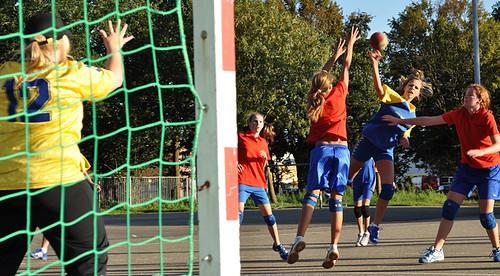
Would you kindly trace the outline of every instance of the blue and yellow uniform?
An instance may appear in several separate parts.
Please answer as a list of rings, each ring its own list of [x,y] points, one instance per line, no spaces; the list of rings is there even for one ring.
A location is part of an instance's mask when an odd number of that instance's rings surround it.
[[[375,161],[382,160],[393,160],[393,149],[398,143],[401,136],[409,137],[413,126],[409,125],[399,124],[395,126],[391,126],[382,120],[383,115],[391,115],[400,118],[416,118],[415,106],[407,101],[399,94],[384,84],[383,86],[384,96],[381,100],[380,108],[365,125],[362,132],[363,138],[358,144],[354,150],[353,156],[360,161],[366,161],[372,156]]]
[[[81,139],[81,135],[83,112],[82,100],[102,98],[112,91],[113,85],[113,73],[109,70],[93,67],[89,67],[83,63],[72,60],[68,60],[50,68],[41,71],[33,78],[24,78],[23,84],[26,88],[24,94],[19,80],[22,75],[21,64],[17,62],[7,62],[0,66],[0,123],[0,190],[16,190],[28,188],[36,189],[66,183],[72,183],[83,180],[84,176],[81,169],[81,155],[78,144]]]

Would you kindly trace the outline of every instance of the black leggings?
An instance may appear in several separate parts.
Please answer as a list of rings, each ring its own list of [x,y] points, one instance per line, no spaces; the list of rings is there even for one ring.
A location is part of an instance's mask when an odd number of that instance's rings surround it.
[[[49,241],[57,256],[65,262],[77,258],[79,259],[63,267],[69,275],[94,275],[94,266],[95,254],[91,254],[81,257],[82,254],[93,250],[102,251],[109,246],[103,222],[100,216],[96,217],[97,225],[94,224],[95,215],[89,213],[82,220],[75,224],[63,227],[59,224],[47,230],[43,234]],[[34,231],[36,227],[43,228],[61,220],[61,197],[62,187],[58,185],[40,194],[31,197],[30,226],[30,231]],[[93,193],[89,182],[85,180],[73,185],[66,185],[64,189],[64,223],[71,223],[80,218],[93,209]],[[27,219],[27,195],[22,195],[0,201],[0,239],[17,231],[26,231]],[[2,275],[14,275],[27,252],[27,233],[20,233],[0,243],[0,271]],[[99,275],[106,275],[107,252],[102,252],[97,255],[98,262],[97,267]],[[11,190],[7,191],[0,191],[0,198],[4,196],[25,191],[23,190]],[[94,247],[94,228],[97,230],[95,248]],[[61,242],[64,248],[64,255],[62,257]],[[34,192],[39,190],[30,190]]]

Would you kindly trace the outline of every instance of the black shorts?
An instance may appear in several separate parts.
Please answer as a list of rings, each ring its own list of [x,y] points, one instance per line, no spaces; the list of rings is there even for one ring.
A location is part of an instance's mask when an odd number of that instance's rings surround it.
[[[91,213],[93,209],[93,193],[89,182],[85,180],[72,185],[65,185],[64,189],[59,185],[38,194],[30,196],[31,206],[29,214],[30,231],[34,231],[37,227],[42,229],[57,222],[43,233],[60,259],[66,262],[77,258],[79,259],[65,266],[65,271],[70,275],[94,275],[94,266],[95,254],[91,254],[81,257],[84,253],[95,250],[99,252],[104,250],[109,246],[102,218]],[[8,199],[0,200],[0,239],[12,233],[19,231],[25,231],[28,219],[27,212],[28,197],[23,194]],[[3,275],[14,275],[28,250],[27,234],[22,232],[0,243],[0,270]],[[107,252],[97,253],[98,265],[98,275],[106,275]],[[0,198],[25,191],[26,190],[10,190],[8,191],[0,191]],[[64,210],[61,210],[61,194],[64,190]],[[66,225],[61,227],[61,214],[65,215],[63,221]],[[97,236],[96,243],[94,247],[94,228]],[[84,217],[81,221],[71,224],[82,217]],[[63,243],[64,251],[60,250]],[[36,189],[29,192],[41,191]],[[97,224],[93,223],[96,218]]]

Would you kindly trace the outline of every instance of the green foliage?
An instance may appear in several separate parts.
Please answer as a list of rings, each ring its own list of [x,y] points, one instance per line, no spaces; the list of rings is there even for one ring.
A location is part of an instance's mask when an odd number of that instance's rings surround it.
[[[191,210],[190,203],[186,201],[181,202],[171,203],[162,204],[162,212],[185,212]],[[131,214],[156,213],[160,212],[159,211],[159,206],[156,202],[148,205],[136,207],[130,207],[128,211]],[[128,208],[124,207],[114,209],[108,213],[105,214],[109,215],[119,215],[127,213],[127,209]],[[195,213],[197,209],[197,205],[195,205],[193,211]],[[100,212],[105,212],[108,210],[104,208]],[[111,204],[107,206],[112,206]]]
[[[446,199],[446,195],[442,193],[431,190],[427,190],[420,192],[401,190],[397,190],[394,195],[393,199],[390,201],[390,205],[397,206],[441,206]]]
[[[492,16],[496,21],[500,21],[500,1],[497,1],[492,8],[493,8],[492,15]]]
[[[305,158],[300,159],[300,154],[296,155],[301,161],[305,161],[307,154],[307,145],[305,141],[309,125],[305,113],[307,92],[309,88],[309,78],[321,68],[323,62],[327,60],[331,47],[332,39],[311,27],[308,22],[284,10],[275,4],[252,0],[244,0],[235,2],[235,30],[237,34],[236,41],[238,120],[240,127],[245,126],[247,114],[252,111],[258,111],[264,114],[268,122],[272,122],[278,131],[275,143],[272,148],[273,152],[281,156],[287,152],[305,152]]]
[[[418,192],[411,188],[407,190],[401,189],[396,190],[392,200],[390,201],[390,205],[395,206],[441,206],[446,199],[446,195],[442,193],[432,190],[427,190],[420,192]],[[304,190],[300,192],[296,193],[278,195],[278,202],[272,204],[272,208],[298,208],[302,207],[302,202],[305,192]],[[354,206],[352,188],[348,185],[343,198],[343,204],[347,206]],[[246,209],[252,208],[256,208],[252,200],[248,200],[245,206]],[[379,196],[375,193],[371,200],[371,205],[375,206]],[[323,208],[328,208],[328,198],[324,195],[322,204]],[[465,203],[472,204],[477,204],[477,200],[469,200]],[[318,202],[317,208],[319,208],[322,202]]]
[[[279,157],[292,152],[298,163],[307,163],[309,147],[305,140],[309,127],[305,112],[306,98],[311,76],[319,69],[333,51],[340,36],[346,38],[351,26],[359,26],[363,38],[368,37],[371,15],[361,12],[345,15],[336,3],[328,0],[237,0],[235,4],[238,120],[240,127],[245,125],[246,114],[255,110],[267,115],[266,120],[274,124],[278,136],[271,151]],[[134,128],[153,122],[176,122],[194,119],[195,109],[194,98],[189,90],[158,87],[153,84],[157,81],[162,85],[183,84],[187,82],[184,60],[181,51],[163,51],[152,48],[173,46],[181,43],[176,13],[165,15],[138,10],[123,17],[135,39],[126,45],[125,52],[147,47],[140,51],[125,55],[126,89],[135,89],[144,85],[151,85],[134,92],[119,91],[105,101],[87,104],[81,148],[91,161],[97,155],[99,173],[107,172],[126,163],[137,164],[149,161],[162,154],[164,160],[173,161],[173,153],[180,147],[191,148],[193,126]],[[417,102],[417,115],[437,115],[461,105],[464,87],[473,82],[471,2],[446,0],[438,2],[424,0],[410,4],[391,21],[390,42],[381,65],[384,82],[395,89],[400,75],[407,75],[412,67],[423,69],[434,85],[434,97]],[[119,1],[119,6],[115,6],[115,1],[86,1],[87,19],[94,22],[88,25],[81,22],[84,18],[84,0],[58,0],[55,9],[66,23],[80,22],[72,27],[72,54],[76,59],[90,61],[103,56],[105,52],[97,31],[105,27],[105,15],[114,20],[119,12],[129,11],[148,3],[156,10],[165,11],[175,7],[175,1]],[[425,161],[439,174],[451,174],[459,157],[459,144],[453,129],[445,126],[414,129],[411,140],[412,148],[408,151],[396,150],[396,173],[402,174],[410,162]],[[366,38],[356,42],[350,74],[350,93],[348,97],[348,130],[349,144],[354,146],[359,139],[362,126],[377,109],[379,104],[374,91],[367,53],[370,49]],[[492,108],[498,121],[500,110],[500,97],[497,90],[500,85],[500,29],[498,16],[499,2],[495,3],[491,17],[479,6],[479,23],[482,82],[492,93]],[[0,27],[3,35],[17,33],[19,29],[19,7],[14,0],[0,3]],[[191,0],[183,1],[184,28],[189,57],[192,65],[193,44]],[[19,51],[20,37],[14,36],[0,41],[0,56],[3,61],[10,59]],[[25,0],[21,17],[25,20],[36,12],[52,10],[51,1]],[[120,131],[110,138],[97,139],[92,134],[105,135],[114,131]],[[305,185],[305,170],[299,170],[299,185]],[[332,74],[339,76],[343,58]],[[172,169],[166,169],[163,174],[172,174]],[[162,134],[166,137],[164,144],[160,144]],[[154,169],[160,169],[159,163],[153,163]],[[102,66],[103,62],[93,62],[94,65]],[[157,64],[157,69],[153,68],[153,59]],[[125,131],[124,127],[132,127],[131,131]]]
[[[359,13],[352,13],[348,18],[345,29],[345,33],[349,33],[352,26],[358,27],[360,30],[361,39],[356,42],[350,72],[349,95],[347,99],[347,106],[348,120],[347,124],[348,134],[348,141],[350,145],[355,145],[362,137],[361,131],[365,122],[369,120],[374,113],[379,109],[379,101],[373,86],[373,81],[371,73],[371,63],[367,54],[371,50],[368,40],[363,38],[367,38],[369,34],[369,27],[368,25],[371,21],[372,17],[365,13],[361,12]]]
[[[159,123],[195,120],[195,102],[192,93],[187,89],[171,89],[165,85],[188,84],[187,69],[181,50],[169,50],[157,49],[181,45],[181,33],[179,33],[179,21],[175,12],[165,15],[159,12],[171,11],[176,5],[176,1],[133,1],[57,0],[55,4],[54,12],[58,13],[67,25],[73,24],[71,42],[71,54],[74,58],[96,66],[104,66],[104,62],[96,62],[95,59],[102,57],[106,54],[98,30],[107,28],[107,20],[116,20],[121,12],[120,18],[129,25],[129,33],[135,37],[123,50],[128,53],[124,56],[125,70],[125,87],[134,91],[117,90],[105,101],[94,103],[85,103],[85,110],[83,136],[84,141],[80,145],[82,151],[93,164],[94,157],[98,160],[96,171],[100,173],[106,173],[127,163],[135,165],[157,159],[162,153],[164,161],[174,161],[173,153],[180,148],[191,148],[194,125],[162,127]],[[2,35],[20,32],[19,23],[20,6],[16,5],[17,1],[3,1],[0,5],[0,23]],[[193,45],[192,40],[192,12],[191,1],[184,1],[181,9],[185,19],[184,24],[186,43],[192,64]],[[51,1],[27,0],[23,2],[23,11],[22,15],[24,22],[35,13],[53,11]],[[3,61],[11,59],[14,53],[19,52],[20,43],[19,36],[0,41],[0,56]],[[162,175],[172,175],[175,169],[171,166],[163,169]],[[108,135],[116,131],[117,133],[107,138],[100,138],[96,136]],[[161,170],[159,163],[155,162],[151,166]],[[131,171],[131,174],[143,174],[142,170]],[[136,129],[148,124],[157,124],[141,129]],[[150,4],[151,12],[143,8]],[[162,134],[166,138],[161,145]],[[88,25],[82,20],[87,19]]]
[[[238,121],[241,128],[245,125],[246,115],[252,111],[258,111],[266,115],[266,121],[273,123],[277,132],[276,142],[272,146],[272,152],[279,157],[292,152],[297,163],[307,163],[309,148],[305,140],[309,129],[309,123],[306,116],[306,103],[310,79],[323,65],[336,47],[340,36],[347,40],[351,25],[359,26],[364,36],[368,34],[368,27],[371,17],[365,13],[356,13],[351,15],[344,26],[339,7],[327,1],[306,1],[294,2],[297,9],[292,9],[279,1],[242,0],[235,2],[236,56],[237,62]],[[351,69],[351,93],[348,103],[348,109],[357,115],[350,117],[349,132],[357,134],[362,122],[367,120],[378,104],[374,99],[374,95],[367,52],[369,47],[367,41],[362,41],[356,46]],[[306,172],[299,169],[299,185],[304,185]],[[338,77],[341,69],[343,57],[340,63],[334,68],[333,75]],[[351,97],[355,100],[351,106]],[[313,2],[319,4],[314,7]]]

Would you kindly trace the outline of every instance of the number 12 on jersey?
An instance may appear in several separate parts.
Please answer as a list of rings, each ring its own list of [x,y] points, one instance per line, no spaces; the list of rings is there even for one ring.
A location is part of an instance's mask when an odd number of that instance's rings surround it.
[[[37,79],[23,83],[17,91],[14,86],[15,84],[15,79],[11,79],[5,82],[5,89],[9,103],[8,110],[8,115],[14,115],[18,113],[17,111],[18,107],[23,105],[24,94],[26,95],[27,107],[26,115],[10,119],[9,122],[27,122],[31,123],[36,122],[47,122],[51,120],[51,116],[50,112],[39,112],[50,99],[49,82],[45,79]],[[27,90],[23,93],[22,85]]]

